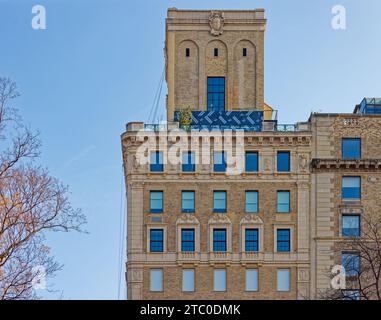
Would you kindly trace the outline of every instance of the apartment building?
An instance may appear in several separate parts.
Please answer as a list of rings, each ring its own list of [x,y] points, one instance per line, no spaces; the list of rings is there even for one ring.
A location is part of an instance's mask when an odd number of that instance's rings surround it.
[[[167,123],[154,125],[130,121],[121,137],[127,195],[127,250],[126,277],[129,299],[313,299],[330,286],[329,270],[344,258],[353,258],[355,253],[339,252],[335,248],[349,234],[360,233],[361,213],[378,207],[374,195],[378,193],[379,123],[379,100],[365,99],[352,114],[312,114],[309,120],[291,125],[278,124],[276,111],[264,102],[264,38],[266,23],[263,9],[232,11],[180,10],[174,8],[167,10],[165,50],[167,94]],[[191,115],[191,122],[183,123],[186,114]],[[352,230],[356,222],[359,230]]]

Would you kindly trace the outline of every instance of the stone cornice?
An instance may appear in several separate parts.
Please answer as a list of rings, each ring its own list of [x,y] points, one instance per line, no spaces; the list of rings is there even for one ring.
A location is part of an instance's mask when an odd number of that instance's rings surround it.
[[[381,170],[381,159],[366,159],[354,160],[332,159],[312,159],[311,163],[311,167],[313,172],[322,171],[351,171],[356,170],[369,171],[376,171]]]

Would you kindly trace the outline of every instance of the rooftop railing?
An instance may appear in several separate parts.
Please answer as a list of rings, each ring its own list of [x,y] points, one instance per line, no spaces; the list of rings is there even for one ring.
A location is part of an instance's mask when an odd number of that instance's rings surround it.
[[[187,131],[203,131],[201,130],[210,131],[225,131],[230,130],[235,131],[256,132],[267,131],[286,132],[305,131],[306,129],[301,128],[294,124],[279,124],[274,121],[266,121],[259,125],[250,126],[246,125],[198,125],[180,126],[178,127]],[[149,131],[159,132],[168,130],[168,124],[144,124],[144,130]]]

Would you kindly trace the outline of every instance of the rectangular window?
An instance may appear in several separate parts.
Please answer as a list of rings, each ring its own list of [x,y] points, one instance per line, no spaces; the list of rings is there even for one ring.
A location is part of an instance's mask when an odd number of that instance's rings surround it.
[[[195,230],[193,229],[182,229],[181,232],[181,251],[184,252],[194,252],[195,250]]]
[[[162,292],[163,290],[163,270],[161,269],[151,269],[150,272],[150,291],[155,292]]]
[[[164,171],[163,158],[163,152],[159,151],[155,151],[150,153],[150,171],[153,172],[162,172]]]
[[[258,270],[256,269],[246,269],[246,291],[258,291]]]
[[[218,48],[214,48],[214,57],[218,57],[219,54],[217,53],[219,53]]]
[[[214,152],[214,172],[226,172],[226,156],[225,152],[221,151],[223,152]]]
[[[343,296],[342,300],[360,300],[360,291],[358,290],[342,290],[342,294]]]
[[[223,252],[227,251],[226,231],[226,229],[213,229],[213,251],[216,252]]]
[[[195,211],[195,192],[193,191],[182,191],[182,212],[189,213],[194,213]]]
[[[196,153],[189,151],[182,153],[182,171],[185,172],[195,172],[195,154]]]
[[[290,229],[277,229],[277,252],[290,252]]]
[[[290,170],[290,152],[286,151],[278,151],[277,156],[277,171],[280,172],[289,172]]]
[[[162,213],[163,211],[163,192],[161,191],[150,191],[150,212],[153,213]]]
[[[193,292],[195,287],[195,270],[193,269],[185,269],[183,270],[182,285],[182,291],[185,292]]]
[[[224,269],[215,269],[214,272],[214,291],[226,291],[226,270]]]
[[[258,172],[258,152],[249,151],[245,153],[245,171],[248,172]]]
[[[248,213],[257,213],[258,211],[258,191],[246,191],[245,194],[245,212]]]
[[[359,275],[360,271],[360,256],[358,253],[348,252],[343,252],[342,255],[342,265],[345,269],[345,275],[351,277],[355,277]]]
[[[227,211],[226,196],[226,191],[214,191],[214,207],[213,211],[216,212],[224,213]]]
[[[246,57],[247,55],[247,48],[243,48],[243,56]]]
[[[207,110],[210,111],[224,111],[225,109],[225,77],[208,77],[207,80]]]
[[[359,237],[360,235],[360,215],[343,215],[342,218],[342,236],[345,237]]]
[[[164,246],[164,231],[161,229],[150,229],[150,252],[163,252]]]
[[[345,159],[360,159],[361,157],[361,139],[359,138],[342,138],[342,158]]]
[[[258,242],[258,229],[245,229],[245,251],[248,252],[257,252],[259,247]]]
[[[360,200],[361,198],[361,178],[359,177],[355,177],[345,176],[343,177],[342,178],[342,199],[349,200]]]
[[[190,57],[190,48],[186,48],[186,52],[184,53],[186,53],[186,57]]]
[[[286,292],[290,291],[290,270],[288,269],[278,269],[277,272],[277,291],[282,292]]]
[[[277,212],[280,213],[289,213],[290,211],[290,191],[277,191]]]

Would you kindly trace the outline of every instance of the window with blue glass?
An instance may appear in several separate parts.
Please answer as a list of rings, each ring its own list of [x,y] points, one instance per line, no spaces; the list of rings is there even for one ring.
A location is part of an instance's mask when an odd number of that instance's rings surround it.
[[[150,171],[153,172],[163,172],[164,168],[163,161],[163,152],[159,151],[155,151],[150,153]]]
[[[342,218],[342,236],[345,237],[359,237],[360,235],[360,215],[343,215]]]
[[[343,138],[342,141],[342,158],[345,159],[360,159],[361,157],[361,139],[359,138]]]
[[[342,290],[342,299],[345,300],[360,300],[361,298],[360,290]]]
[[[290,252],[290,229],[277,229],[277,252]]]
[[[246,191],[245,194],[245,212],[248,213],[257,213],[258,211],[258,191]]]
[[[182,191],[182,212],[191,213],[195,212],[195,192],[193,191]]]
[[[218,151],[214,152],[214,172],[226,172],[226,155],[224,151]]]
[[[258,229],[245,229],[245,251],[248,252],[257,252],[259,247],[258,240],[258,233],[259,235]]]
[[[181,251],[184,252],[194,252],[195,250],[195,230],[193,229],[182,229],[181,232]]]
[[[342,265],[345,269],[345,272],[346,276],[353,277],[358,276],[360,272],[360,266],[361,268],[360,261],[360,257],[359,253],[349,252],[343,252],[342,255]]]
[[[194,172],[195,170],[195,153],[190,151],[188,151],[182,153],[182,171],[185,172]]]
[[[150,252],[163,252],[164,246],[164,231],[161,229],[150,229]]]
[[[349,200],[359,200],[361,197],[361,178],[357,176],[346,176],[342,177],[342,199]]]
[[[277,212],[280,213],[289,213],[290,211],[290,191],[277,191]]]
[[[163,211],[163,192],[161,191],[150,191],[150,212],[153,213],[162,213]]]
[[[257,172],[258,170],[258,152],[251,151],[247,151],[245,155],[245,171],[248,172]]]
[[[290,170],[290,152],[286,151],[278,151],[277,154],[277,171],[280,172],[289,172]]]
[[[207,80],[207,110],[210,111],[224,111],[225,109],[225,78],[223,77],[208,77]]]
[[[214,191],[214,198],[213,200],[214,204],[213,211],[216,212],[221,212],[223,213],[227,211],[226,196],[226,191]]]
[[[222,252],[227,251],[226,231],[226,229],[214,229],[213,232],[213,251],[218,252]]]

